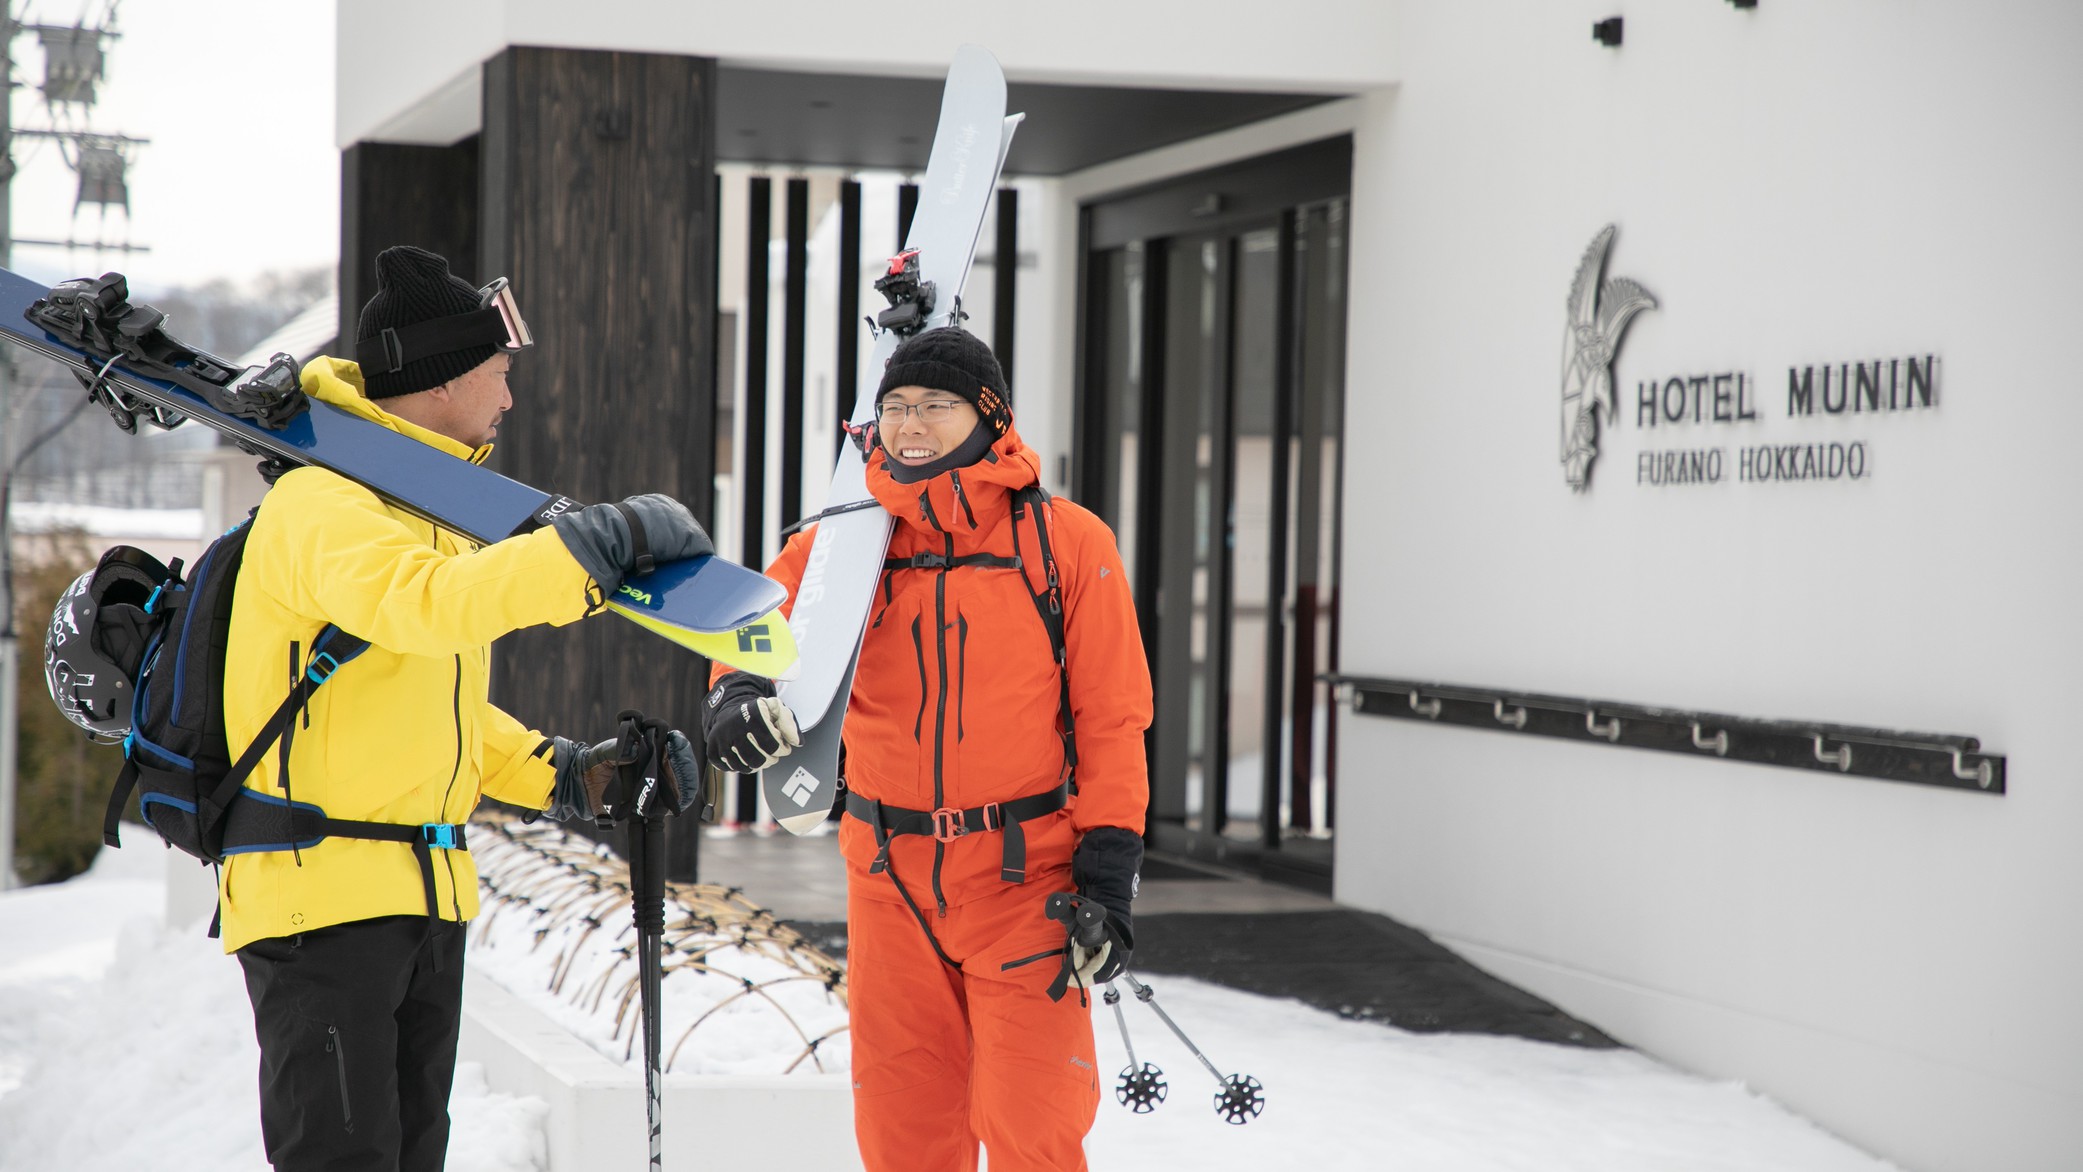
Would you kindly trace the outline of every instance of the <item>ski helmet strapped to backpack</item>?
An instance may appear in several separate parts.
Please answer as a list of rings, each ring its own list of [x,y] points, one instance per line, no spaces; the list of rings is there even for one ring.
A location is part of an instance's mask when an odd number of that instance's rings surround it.
[[[63,715],[101,741],[121,740],[131,730],[133,687],[158,622],[148,611],[157,590],[170,579],[179,580],[180,560],[170,569],[143,551],[126,545],[108,549],[95,568],[79,576],[59,598],[48,630],[45,653],[45,674],[50,693]]]
[[[307,668],[249,746],[235,760],[228,747],[223,704],[225,658],[236,582],[252,525],[250,517],[210,544],[185,580],[179,559],[167,566],[134,547],[114,546],[64,593],[54,611],[46,643],[46,677],[54,700],[67,718],[101,740],[122,741],[125,761],[104,816],[104,841],[118,847],[118,823],[135,789],[141,815],[168,844],[209,863],[241,850],[292,849],[299,841],[288,825],[289,802],[261,797],[242,831],[226,839],[233,807],[262,752],[285,736],[295,714],[339,666],[364,650],[368,644],[327,625],[297,654]]]

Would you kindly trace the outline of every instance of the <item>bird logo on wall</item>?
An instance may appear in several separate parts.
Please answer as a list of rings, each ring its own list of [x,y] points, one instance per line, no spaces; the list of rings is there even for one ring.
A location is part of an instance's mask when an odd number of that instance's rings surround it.
[[[1592,464],[1596,458],[1601,425],[1611,427],[1617,411],[1617,393],[1610,370],[1628,323],[1640,310],[1657,306],[1653,297],[1634,280],[1622,277],[1602,281],[1607,255],[1617,228],[1609,223],[1596,236],[1580,261],[1570,293],[1561,374],[1561,459],[1568,484],[1579,493],[1588,488]]]

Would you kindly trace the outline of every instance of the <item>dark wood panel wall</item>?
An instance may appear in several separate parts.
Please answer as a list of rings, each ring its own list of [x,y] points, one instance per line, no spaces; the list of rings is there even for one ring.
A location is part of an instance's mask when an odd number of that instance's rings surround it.
[[[1013,404],[1019,388],[1010,382],[1014,361],[1017,274],[1019,267],[1018,231],[1018,190],[1006,185],[996,191],[995,245],[993,274],[994,282],[993,350],[1008,380],[1008,405]]]
[[[383,249],[402,244],[416,245],[446,257],[457,275],[481,284],[494,274],[480,274],[478,262],[479,140],[475,135],[449,147],[359,142],[343,152],[341,161],[342,209],[339,343],[332,353],[350,358],[360,308],[375,292],[375,258]]]
[[[779,493],[782,525],[793,525],[802,518],[802,484],[804,468],[804,431],[808,282],[808,253],[810,186],[807,178],[795,177],[788,180],[785,191],[786,268],[784,275],[784,308],[780,478]]]
[[[840,226],[836,343],[837,348],[835,381],[838,430],[835,434],[834,448],[845,443],[843,429],[850,423],[856,408],[859,378],[859,342],[862,326],[861,292],[862,190],[859,180],[849,179],[841,183],[839,192]]]
[[[743,459],[738,477],[742,563],[763,569],[769,560],[766,544],[766,484],[769,402],[768,362],[770,349],[770,254],[772,199],[771,180],[761,175],[749,180],[747,190],[746,283],[743,302],[744,313],[745,381],[743,397]]]
[[[705,518],[712,508],[716,193],[713,133],[714,61],[680,56],[512,47],[485,64],[478,251],[485,273],[510,277],[537,339],[510,376],[515,401],[492,462],[516,479],[593,502],[644,492],[668,492]],[[684,729],[697,730],[707,663],[619,619],[602,616],[565,629],[521,631],[499,642],[494,661],[494,700],[534,727],[582,740],[611,736],[618,711],[635,707]],[[691,820],[673,832],[672,874],[689,878],[697,840]]]

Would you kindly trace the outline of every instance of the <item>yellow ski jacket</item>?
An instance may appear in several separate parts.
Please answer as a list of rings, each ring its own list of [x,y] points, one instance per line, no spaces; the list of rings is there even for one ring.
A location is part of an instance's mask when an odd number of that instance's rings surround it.
[[[280,774],[279,746],[263,757],[245,785],[262,793],[317,805],[330,817],[414,825],[465,821],[484,794],[530,810],[547,807],[554,780],[547,739],[488,702],[489,644],[501,634],[539,624],[565,625],[588,615],[599,590],[550,527],[483,546],[389,505],[361,485],[321,468],[301,468],[283,475],[263,499],[245,550],[228,641],[224,702],[227,736],[236,758],[288,692],[313,637],[329,622],[371,644],[316,693],[294,732],[286,789]],[[223,944],[228,953],[260,938],[290,935],[339,923],[428,910],[421,871],[408,844],[334,837],[302,851],[235,854],[223,866],[220,884]],[[358,366],[321,356],[301,372],[304,392],[475,464],[489,455],[390,415],[365,397]],[[468,921],[478,910],[476,871],[467,850],[432,851],[441,918]]]

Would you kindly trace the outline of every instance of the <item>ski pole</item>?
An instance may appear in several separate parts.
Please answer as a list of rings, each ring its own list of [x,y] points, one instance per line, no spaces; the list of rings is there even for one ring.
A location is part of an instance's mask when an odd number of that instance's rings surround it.
[[[1140,1001],[1148,1005],[1215,1078],[1221,1088],[1215,1096],[1215,1110],[1232,1124],[1244,1124],[1263,1110],[1263,1087],[1255,1078],[1242,1074],[1225,1077],[1154,1000],[1155,992],[1123,968],[1117,979],[1126,980]],[[1110,981],[1103,998],[1114,1008],[1130,1061],[1116,1088],[1117,1099],[1137,1113],[1146,1113],[1162,1102],[1168,1089],[1157,1066],[1136,1062],[1117,992]],[[1107,913],[1098,902],[1075,894],[1058,892],[1048,896],[1044,914],[1067,924],[1073,941],[1086,949],[1096,948],[1108,938]]]
[[[1130,1063],[1120,1072],[1115,1089],[1116,1099],[1135,1113],[1149,1113],[1165,1099],[1169,1088],[1159,1067],[1137,1061],[1129,1033],[1119,991],[1109,981],[1103,999],[1113,1010]],[[1098,949],[1108,938],[1106,910],[1095,901],[1069,892],[1056,892],[1047,897],[1044,915],[1066,924],[1070,942],[1088,950]],[[1062,969],[1050,991],[1054,997],[1070,975],[1072,958],[1067,947]]]
[[[1263,1086],[1252,1076],[1240,1074],[1225,1077],[1186,1035],[1161,1006],[1156,1004],[1154,991],[1124,969],[1119,977],[1130,985],[1138,1000],[1150,1007],[1171,1031],[1193,1054],[1218,1082],[1220,1089],[1215,1095],[1214,1108],[1229,1123],[1241,1125],[1260,1114],[1264,1107]]]
[[[1110,983],[1102,997],[1113,1010],[1130,1063],[1121,1073],[1115,1091],[1118,1101],[1135,1113],[1148,1113],[1165,1100],[1169,1086],[1163,1079],[1161,1069],[1152,1064],[1138,1062],[1130,1039],[1119,991]]]
[[[666,765],[667,729],[664,723],[629,709],[619,715],[625,807],[618,808],[630,821],[629,856],[634,921],[638,938],[639,985],[644,1041],[650,1172],[662,1170],[662,959],[664,875],[664,812],[655,806]]]

